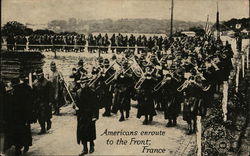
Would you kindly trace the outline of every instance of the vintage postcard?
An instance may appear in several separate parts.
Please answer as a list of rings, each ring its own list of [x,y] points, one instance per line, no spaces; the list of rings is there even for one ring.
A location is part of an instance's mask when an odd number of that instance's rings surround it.
[[[1,0],[1,44],[0,67],[0,156],[44,156],[123,155],[129,155],[204,156],[229,155],[249,156],[250,147],[250,125],[249,121],[250,81],[249,55],[250,49],[250,0],[245,0]]]

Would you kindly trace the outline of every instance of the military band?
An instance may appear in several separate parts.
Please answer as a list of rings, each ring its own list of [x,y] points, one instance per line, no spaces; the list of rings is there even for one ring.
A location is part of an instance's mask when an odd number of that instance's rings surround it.
[[[65,105],[65,93],[72,98],[73,107],[76,111],[77,119],[77,142],[83,144],[83,150],[80,155],[94,152],[94,141],[96,138],[96,131],[95,122],[99,117],[99,109],[104,109],[103,117],[109,117],[119,112],[120,116],[119,121],[122,122],[130,118],[134,118],[130,114],[132,100],[137,101],[137,118],[144,117],[143,125],[151,124],[158,111],[163,111],[166,122],[166,127],[173,127],[177,125],[177,119],[180,113],[183,112],[183,118],[187,123],[187,134],[191,134],[195,133],[195,128],[196,116],[199,115],[204,117],[213,97],[213,93],[218,92],[223,81],[227,81],[232,68],[232,52],[231,45],[222,41],[211,36],[197,37],[183,37],[170,40],[161,37],[156,39],[140,36],[136,39],[132,34],[131,38],[119,36],[112,35],[110,44],[107,35],[103,37],[100,35],[96,37],[89,35],[88,39],[90,44],[96,40],[100,41],[96,45],[109,44],[113,46],[126,46],[125,42],[130,46],[148,46],[148,48],[139,49],[139,54],[135,52],[135,48],[128,48],[124,51],[117,48],[111,59],[100,57],[89,64],[93,65],[91,71],[87,70],[85,60],[80,59],[76,67],[72,69],[71,77],[74,87],[66,88],[68,92],[64,92],[66,86],[62,75],[53,60],[50,65],[51,72],[46,77],[41,69],[35,72],[36,79],[33,83],[33,88],[29,87],[27,83],[23,82],[21,78],[12,80],[10,90],[6,85],[6,89],[0,90],[5,103],[11,103],[11,108],[0,107],[14,115],[10,118],[4,118],[0,120],[5,120],[11,131],[7,132],[8,140],[12,140],[11,144],[15,145],[17,155],[21,154],[22,147],[26,153],[31,143],[30,124],[38,121],[41,128],[40,134],[44,134],[51,129],[52,107],[54,108],[54,114],[59,115],[61,106]],[[80,36],[73,39],[68,43],[79,42],[85,45],[85,36]],[[22,134],[15,134],[16,130],[21,130]],[[89,47],[88,51],[94,51],[94,47]],[[17,105],[19,104],[25,105],[22,108]],[[86,145],[89,141],[90,148]],[[105,47],[102,51],[108,51]],[[67,42],[67,38],[62,38]],[[11,102],[10,99],[16,99]]]

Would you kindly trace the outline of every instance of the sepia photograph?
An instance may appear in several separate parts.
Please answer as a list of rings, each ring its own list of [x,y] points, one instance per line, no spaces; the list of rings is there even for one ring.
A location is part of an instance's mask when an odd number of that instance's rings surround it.
[[[1,41],[0,64],[0,156],[117,156],[149,156],[153,155],[170,156],[250,156],[250,70],[249,66],[250,40],[250,0],[1,0]]]

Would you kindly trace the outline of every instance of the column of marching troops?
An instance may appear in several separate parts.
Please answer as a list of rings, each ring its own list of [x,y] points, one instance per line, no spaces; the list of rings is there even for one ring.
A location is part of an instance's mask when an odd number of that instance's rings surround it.
[[[73,79],[73,87],[68,88],[61,73],[57,70],[55,62],[50,63],[51,73],[44,77],[42,69],[36,72],[36,79],[33,83],[32,88],[29,86],[27,78],[22,74],[19,79],[13,79],[8,87],[1,83],[1,95],[4,100],[4,114],[3,118],[6,137],[5,137],[7,148],[12,145],[15,145],[17,155],[21,153],[21,149],[24,147],[23,152],[27,152],[32,143],[30,125],[38,121],[41,127],[39,134],[43,134],[51,128],[52,107],[55,115],[60,114],[60,107],[64,104],[66,99],[71,100],[77,116],[77,142],[83,144],[83,151],[80,155],[88,153],[87,142],[90,142],[90,153],[94,152],[94,141],[96,137],[95,121],[99,118],[99,109],[104,108],[105,110],[102,116],[107,117],[111,116],[111,113],[120,114],[120,123],[130,117],[131,103],[131,99],[137,100],[137,118],[144,118],[143,125],[149,124],[153,121],[153,117],[157,115],[157,110],[164,112],[164,118],[168,121],[165,127],[173,127],[177,125],[177,118],[180,114],[182,105],[183,120],[188,124],[187,134],[193,134],[196,130],[196,115],[204,117],[207,109],[213,101],[213,97],[214,93],[219,92],[222,82],[228,80],[229,75],[233,67],[230,59],[234,56],[229,42],[223,43],[220,39],[216,39],[211,36],[204,37],[185,37],[173,39],[167,51],[161,51],[156,44],[151,51],[143,51],[139,54],[135,54],[134,49],[130,49],[118,54],[114,54],[111,59],[106,59],[101,57],[91,62],[86,62],[82,59],[78,62],[77,67],[72,69],[72,73],[69,77]],[[91,72],[84,68],[86,64],[91,64],[93,68]],[[63,97],[65,88],[67,91],[66,98]]]
[[[118,52],[122,52],[128,47],[147,47],[150,51],[156,44],[159,48],[159,50],[168,49],[170,42],[167,37],[159,36],[153,36],[147,37],[144,35],[140,35],[136,38],[132,33],[130,36],[119,34],[113,34],[110,38],[107,34],[103,35],[96,35],[90,34],[85,36],[84,34],[70,35],[48,34],[40,35],[33,34],[29,36],[20,36],[22,35],[13,36],[13,35],[6,38],[6,41],[8,45],[7,48],[10,50],[22,50],[26,49],[26,45],[28,44],[30,50],[57,51],[66,51],[64,52],[71,51],[82,52],[85,50],[91,52],[95,52],[99,50],[103,53],[108,53],[109,47],[110,45],[113,53],[115,49]],[[122,48],[116,48],[118,47],[124,47]],[[138,49],[142,51],[142,48]],[[4,41],[2,38],[2,42]]]

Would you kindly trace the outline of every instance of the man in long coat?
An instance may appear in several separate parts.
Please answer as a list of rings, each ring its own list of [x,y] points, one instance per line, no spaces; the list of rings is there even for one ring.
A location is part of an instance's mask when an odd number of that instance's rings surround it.
[[[130,101],[131,97],[131,84],[132,84],[131,80],[132,79],[127,76],[123,74],[119,75],[115,83],[114,88],[114,104],[112,110],[113,113],[117,113],[118,109],[120,111],[121,115],[119,121],[124,121],[125,119],[124,114],[124,110],[126,113],[126,118],[130,117],[129,116],[129,113],[131,105]]]
[[[36,72],[37,80],[35,81],[33,86],[34,90],[34,96],[35,102],[34,100],[37,110],[37,115],[38,121],[41,127],[41,132],[40,130],[39,134],[45,134],[46,132],[45,125],[47,122],[47,129],[48,131],[51,127],[51,123],[52,124],[50,119],[52,118],[52,102],[53,100],[51,92],[52,90],[52,86],[51,82],[47,80],[44,76],[43,72],[41,69]]]
[[[98,118],[99,114],[99,108],[98,103],[97,96],[94,90],[95,86],[96,85],[92,85],[90,88],[88,84],[89,80],[88,78],[85,78],[81,80],[81,89],[78,90],[78,95],[76,100],[76,104],[78,108],[77,115],[77,142],[78,144],[82,143],[83,145],[83,150],[80,156],[84,155],[88,153],[88,149],[87,142],[90,142],[90,148],[89,153],[93,153],[94,151],[94,141],[96,138],[96,129],[95,122]]]
[[[21,155],[21,150],[24,146],[24,148],[23,152],[25,153],[29,150],[29,146],[33,145],[32,144],[32,140],[30,123],[32,122],[32,90],[30,86],[25,82],[24,83],[23,79],[16,78],[12,80],[12,89],[10,93],[9,91],[8,101],[7,99],[8,104],[8,108],[6,110],[8,114],[7,119],[6,130],[6,146],[5,148],[7,149],[13,145],[15,146],[15,155]]]
[[[6,92],[5,85],[1,80],[0,82],[0,113],[1,111],[0,120],[0,142],[4,142],[5,138],[5,133],[7,132],[6,127],[6,117],[7,113],[6,108],[7,104],[6,106]],[[4,153],[4,145],[2,144],[0,144],[0,155]]]
[[[142,84],[140,88],[138,100],[138,107],[137,118],[140,118],[141,116],[145,116],[145,120],[143,122],[144,125],[146,125],[151,122],[152,122],[153,118],[156,114],[155,107],[154,108],[153,94],[153,90],[155,83],[155,82],[152,78],[150,74],[146,74],[145,76],[146,78],[144,82]]]
[[[163,91],[163,95],[164,113],[164,118],[168,120],[167,127],[172,127],[176,126],[177,122],[177,118],[180,111],[181,104],[180,103],[180,94],[177,90],[178,86],[179,87],[175,79],[171,78],[171,76],[169,75],[167,75],[167,79],[168,79],[165,85],[164,86]]]

